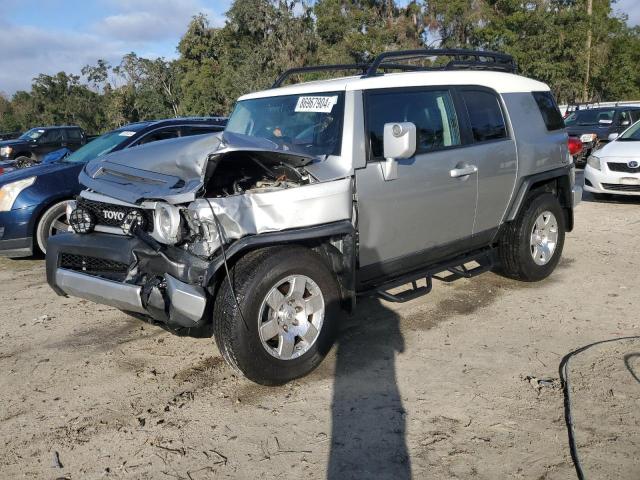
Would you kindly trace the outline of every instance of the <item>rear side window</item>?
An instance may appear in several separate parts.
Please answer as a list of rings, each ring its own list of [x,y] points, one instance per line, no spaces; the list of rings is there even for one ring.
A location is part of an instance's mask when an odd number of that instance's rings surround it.
[[[640,120],[640,110],[631,110],[632,123],[633,121],[634,123],[639,120]]]
[[[66,132],[68,139],[72,141],[79,141],[82,139],[82,135],[80,130],[78,129],[67,129]]]
[[[562,129],[565,127],[564,121],[559,109],[551,92],[532,92],[533,96],[539,108],[546,126],[547,130],[552,131]]]
[[[631,124],[631,115],[629,111],[621,111],[618,120],[618,125],[621,126],[627,126]]]
[[[181,132],[182,130],[182,136],[187,136],[200,135],[210,133],[219,132],[223,130],[223,127],[213,126],[185,126],[187,127],[182,127]]]
[[[507,137],[507,132],[503,115],[497,98],[495,94],[484,91],[480,91],[464,90],[462,95],[465,102],[475,142],[482,142],[502,139]]]
[[[179,127],[172,127],[168,128],[161,129],[146,135],[136,145],[142,145],[150,143],[157,141],[176,138],[180,136],[180,131]]]
[[[448,90],[408,91],[391,91],[368,93],[367,98],[367,127],[370,140],[371,158],[383,158],[383,133],[385,124],[395,122],[411,122],[416,125],[417,135],[417,148],[416,153],[422,153],[460,145],[461,141],[458,121],[451,95]]]
[[[61,142],[63,141],[63,134],[62,130],[58,129],[51,129],[46,131],[42,138],[42,142],[44,143]]]

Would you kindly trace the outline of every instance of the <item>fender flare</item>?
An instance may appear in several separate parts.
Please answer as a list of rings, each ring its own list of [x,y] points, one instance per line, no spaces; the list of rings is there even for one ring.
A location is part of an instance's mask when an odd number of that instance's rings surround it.
[[[342,261],[340,266],[336,266],[334,262],[330,262],[328,266],[337,276],[345,300],[350,300],[352,304],[355,300],[355,290],[356,252],[355,248],[356,236],[356,231],[350,220],[345,220],[326,224],[249,236],[239,239],[225,249],[225,256],[221,252],[210,262],[202,281],[202,286],[209,289],[216,284],[216,280],[222,275],[226,274],[224,265],[226,256],[227,263],[232,263],[242,254],[255,249],[278,245],[293,244],[308,244],[316,241],[320,248],[329,239],[338,239],[343,240],[341,253]],[[326,253],[321,248],[320,253]]]
[[[573,208],[572,187],[570,177],[573,164],[524,177],[521,182],[510,206],[507,211],[504,222],[509,222],[514,220],[518,214],[529,193],[536,184],[543,184],[553,180],[557,180],[559,189],[558,198],[567,215],[567,231],[572,231],[573,227]]]

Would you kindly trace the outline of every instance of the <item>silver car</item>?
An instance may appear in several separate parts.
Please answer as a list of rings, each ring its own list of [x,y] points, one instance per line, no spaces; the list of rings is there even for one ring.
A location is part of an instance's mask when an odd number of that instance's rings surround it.
[[[271,89],[240,97],[224,133],[166,141],[111,154],[89,163],[79,176],[86,189],[68,208],[74,233],[54,237],[47,251],[47,279],[58,294],[80,297],[136,314],[181,335],[213,335],[225,360],[251,380],[263,384],[280,384],[313,371],[331,347],[336,327],[344,311],[354,310],[359,296],[372,295],[394,302],[405,302],[430,291],[433,280],[452,281],[492,270],[523,281],[538,281],[550,275],[560,261],[566,232],[573,228],[573,208],[580,198],[561,116],[547,85],[515,74],[515,64],[509,56],[489,52],[421,50],[385,53],[365,66],[321,66],[287,72]],[[282,86],[290,75],[335,69],[357,69],[354,76]],[[401,66],[400,59],[423,55],[427,66]],[[432,62],[434,56],[449,58],[448,63]]]

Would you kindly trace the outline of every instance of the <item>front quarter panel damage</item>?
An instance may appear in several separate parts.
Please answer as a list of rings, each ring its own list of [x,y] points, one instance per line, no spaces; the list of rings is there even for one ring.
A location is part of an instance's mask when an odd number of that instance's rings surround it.
[[[210,239],[211,245],[208,250],[215,250],[220,243],[214,217],[216,216],[226,240],[234,240],[246,236],[324,224],[342,220],[350,219],[352,210],[351,199],[351,179],[343,179],[337,181],[313,184],[265,193],[251,193],[211,199],[199,198],[188,206],[188,214],[202,225]]]

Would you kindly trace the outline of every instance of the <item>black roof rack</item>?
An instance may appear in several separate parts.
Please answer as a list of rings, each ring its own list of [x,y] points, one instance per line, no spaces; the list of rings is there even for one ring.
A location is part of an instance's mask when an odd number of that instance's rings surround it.
[[[355,70],[365,77],[372,64],[332,64],[330,65],[323,65],[300,67],[290,69],[282,73],[273,84],[272,88],[279,88],[288,78],[297,74],[318,72],[335,71]],[[379,66],[379,69],[384,70],[395,70],[412,71],[425,70],[421,67],[412,65],[392,64],[386,64]]]
[[[420,58],[443,57],[452,58],[447,63],[426,67],[418,67],[418,69],[427,71],[434,70],[484,70],[499,71],[511,73],[516,73],[517,67],[516,63],[512,56],[506,54],[495,52],[477,50],[457,49],[420,49],[416,50],[409,50],[390,52],[385,52],[377,56],[371,64],[364,77],[371,77],[377,75],[379,69],[384,69],[388,60],[412,60]]]
[[[297,74],[304,73],[335,71],[355,70],[360,72],[361,74],[365,74],[369,67],[369,64],[331,64],[329,65],[322,65],[292,68],[282,73],[273,84],[272,88],[278,88],[290,77]]]
[[[461,49],[419,49],[415,50],[409,50],[385,52],[377,56],[370,64],[338,64],[301,67],[290,69],[281,74],[274,83],[272,88],[278,88],[290,77],[296,74],[318,72],[354,70],[360,72],[364,79],[378,75],[380,71],[396,70],[407,71],[432,71],[455,70],[486,70],[516,73],[517,65],[512,56],[496,52]],[[442,65],[422,66],[399,63],[388,63],[389,60],[404,61],[422,58],[432,58],[435,57],[448,57],[452,59]]]

